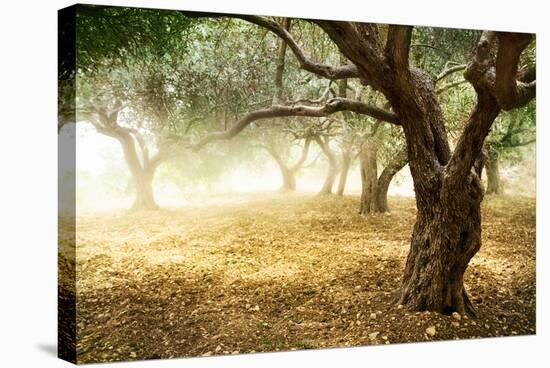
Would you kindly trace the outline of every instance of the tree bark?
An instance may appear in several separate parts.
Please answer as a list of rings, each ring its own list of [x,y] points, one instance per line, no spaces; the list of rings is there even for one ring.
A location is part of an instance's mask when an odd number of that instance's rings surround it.
[[[378,183],[377,181],[378,177],[377,170],[377,146],[371,142],[364,142],[360,154],[360,170],[361,174],[362,188],[359,213],[365,215],[374,212],[379,212],[378,204],[376,200],[376,195]]]
[[[349,172],[351,165],[352,157],[350,153],[350,152],[346,151],[342,152],[342,162],[341,166],[338,186],[337,191],[337,195],[342,196],[344,192]]]
[[[487,185],[486,194],[501,194],[500,176],[498,159],[498,155],[494,153],[488,153],[485,163],[485,168],[487,176]]]
[[[346,143],[346,136],[343,143],[344,147],[342,150],[342,155],[340,173],[338,186],[337,191],[337,195],[342,196],[344,192],[351,163],[352,159],[352,150],[353,142],[354,138],[349,139]],[[347,79],[342,79],[338,81],[338,97],[347,98],[347,94],[348,84]],[[342,112],[343,117],[346,122],[350,119],[350,114],[347,112]],[[345,63],[346,61],[344,56],[340,53],[340,62]]]
[[[410,249],[401,286],[400,303],[413,310],[429,310],[447,314],[454,312],[471,314],[475,313],[463,284],[464,273],[470,260],[481,247],[481,220],[480,209],[483,193],[478,173],[473,170],[474,163],[479,161],[484,138],[499,110],[493,97],[483,94],[479,95],[477,104],[451,157],[441,111],[438,104],[434,103],[435,97],[433,85],[420,75],[415,80],[416,87],[414,96],[409,96],[416,106],[422,106],[420,112],[413,106],[404,107],[395,101],[393,105],[408,121],[403,124],[407,142],[408,157],[414,184],[417,204],[417,217],[412,236]],[[432,132],[431,138],[419,132],[423,124],[424,129]]]
[[[465,184],[462,192],[457,192],[453,195],[440,199],[432,198],[430,208],[419,210],[413,232],[410,251],[407,259],[402,286],[402,291],[399,303],[405,305],[414,310],[429,310],[449,314],[455,311],[461,314],[474,314],[474,310],[464,287],[463,283],[464,273],[470,260],[480,248],[481,242],[481,225],[480,206],[482,195],[482,189],[479,181],[473,178],[469,183]]]

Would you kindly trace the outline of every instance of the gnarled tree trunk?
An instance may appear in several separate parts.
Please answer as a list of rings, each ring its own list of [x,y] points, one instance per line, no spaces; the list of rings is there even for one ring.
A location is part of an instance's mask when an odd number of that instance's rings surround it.
[[[400,152],[393,157],[378,178],[377,163],[377,146],[373,143],[365,142],[360,153],[361,168],[362,190],[360,202],[360,209],[359,213],[365,215],[371,213],[383,213],[388,211],[387,196],[389,186],[395,174],[405,166],[407,162],[407,156],[405,151]]]
[[[473,314],[474,311],[463,285],[463,277],[470,260],[481,247],[481,224],[480,205],[482,197],[482,189],[478,177],[473,174],[469,181],[464,184],[462,191],[444,194],[441,198],[424,198],[425,205],[418,211],[417,218],[413,231],[410,250],[407,260],[403,280],[401,297],[399,302],[415,310],[429,310],[449,314],[456,311],[462,314],[467,313]]]
[[[418,133],[418,126],[411,121],[403,126],[407,139],[408,157],[415,188],[417,207],[417,217],[413,232],[401,289],[400,303],[414,310],[428,310],[444,313],[475,313],[463,284],[464,273],[470,260],[481,247],[481,220],[480,209],[483,193],[478,173],[473,171],[473,164],[481,158],[482,139],[472,142],[464,140],[458,142],[454,153],[451,157],[441,112],[439,106],[430,102],[431,88],[417,85],[416,104],[427,112],[421,121],[429,127],[433,134],[433,140],[429,143],[436,149],[432,151],[424,152],[429,146]],[[493,120],[498,114],[498,106],[490,96],[483,96],[478,103],[467,125],[465,134],[472,134],[486,135]],[[401,113],[404,117],[414,109],[410,107]]]
[[[409,68],[407,73],[396,73],[398,90],[396,94],[388,93],[392,106],[402,118],[402,124],[407,140],[408,158],[415,187],[418,212],[402,284],[400,302],[416,310],[429,310],[445,313],[475,313],[463,284],[464,274],[469,262],[481,247],[481,222],[480,207],[484,192],[480,182],[483,143],[501,109],[513,109],[524,105],[534,97],[536,85],[516,80],[520,55],[533,37],[527,34],[483,32],[464,77],[474,86],[477,96],[476,104],[451,156],[440,109],[433,91],[433,83],[421,73]],[[394,57],[399,61],[403,54],[401,49]],[[400,29],[391,37],[399,37],[395,42],[399,43]],[[429,135],[421,134],[420,130],[432,133]]]

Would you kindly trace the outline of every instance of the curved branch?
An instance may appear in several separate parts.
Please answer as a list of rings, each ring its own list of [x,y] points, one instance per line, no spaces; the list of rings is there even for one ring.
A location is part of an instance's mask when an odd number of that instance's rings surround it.
[[[313,105],[321,103],[327,100],[328,97],[330,92],[331,88],[332,81],[331,80],[322,95],[318,99],[304,98],[298,99],[291,102],[291,104],[295,105],[300,103],[311,104]]]
[[[352,62],[357,65],[359,77],[362,84],[369,85],[378,90],[388,86],[392,81],[388,74],[390,71],[386,62],[383,51],[380,46],[379,41],[378,28],[375,24],[352,22],[333,21],[321,20],[313,20],[312,22],[320,26],[331,39],[338,47],[341,52]]]
[[[268,108],[260,109],[249,113],[242,118],[227,131],[212,133],[205,137],[192,147],[193,151],[198,151],[210,142],[218,140],[228,140],[234,137],[254,121],[271,118],[280,117],[300,116],[309,117],[325,117],[334,113],[342,111],[350,111],[370,116],[383,121],[398,125],[400,124],[396,114],[362,102],[344,98],[332,98],[325,105],[317,107],[298,105],[275,105]]]
[[[516,80],[518,72],[518,65],[521,54],[531,41],[533,35],[522,33],[500,32],[498,35],[499,46],[496,61],[495,96],[503,110],[508,110],[525,105],[528,102],[535,97],[536,89],[536,80],[526,83]]]
[[[263,16],[236,14],[229,14],[211,13],[188,11],[180,11],[184,16],[193,18],[204,17],[216,18],[223,17],[229,17],[244,20],[262,27],[272,32],[285,41],[295,55],[302,69],[318,75],[332,80],[350,78],[359,78],[361,77],[356,64],[350,64],[339,66],[335,66],[319,63],[309,58],[294,39],[290,33],[282,26],[273,20]]]
[[[438,74],[435,80],[436,83],[450,75],[456,72],[466,69],[467,65],[465,64],[460,64],[449,68],[445,68],[440,74]]]
[[[244,15],[232,15],[233,17],[241,19],[260,26],[269,30],[285,41],[296,57],[302,69],[332,80],[350,78],[359,78],[359,73],[357,68],[354,64],[350,64],[339,66],[335,66],[319,63],[314,61],[308,57],[294,39],[289,31],[275,21],[262,16]]]
[[[477,95],[477,102],[471,115],[459,139],[454,152],[445,170],[445,183],[447,190],[452,191],[466,179],[471,169],[481,157],[482,147],[493,123],[501,110],[509,110],[525,105],[535,96],[536,80],[526,83],[517,80],[520,56],[531,40],[532,36],[527,34],[484,31],[481,36],[464,76],[475,88]]]
[[[532,79],[537,72],[533,68],[529,68],[523,72],[517,70],[521,54],[531,41],[532,35],[528,34],[505,32],[496,32],[484,31],[476,48],[474,56],[467,68],[464,76],[476,89],[488,91],[498,102],[501,109],[506,110],[511,110],[525,105],[536,96],[536,79]]]

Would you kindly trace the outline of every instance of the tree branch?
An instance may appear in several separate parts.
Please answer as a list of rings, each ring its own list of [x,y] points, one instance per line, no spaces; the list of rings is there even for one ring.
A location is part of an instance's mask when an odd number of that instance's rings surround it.
[[[522,106],[535,96],[536,80],[528,83],[517,81],[518,71],[518,66],[521,54],[531,40],[531,35],[526,34],[484,31],[481,36],[464,76],[475,88],[477,95],[477,102],[471,115],[458,141],[454,152],[445,170],[445,183],[447,190],[456,190],[458,185],[467,179],[469,172],[481,155],[482,148],[485,140],[495,119],[502,109],[512,109]]]
[[[350,64],[339,66],[335,66],[319,63],[314,61],[308,57],[294,39],[288,30],[273,20],[261,16],[245,15],[233,15],[233,17],[242,19],[254,24],[258,25],[269,30],[285,41],[296,57],[302,69],[332,80],[350,78],[357,78],[360,76],[357,68],[354,64]]]
[[[495,96],[500,106],[504,110],[510,110],[524,105],[535,97],[536,89],[536,80],[526,83],[516,80],[518,72],[518,65],[521,54],[531,41],[533,35],[522,33],[498,32],[498,39],[499,42],[496,63]]]
[[[438,74],[435,80],[436,83],[450,75],[456,72],[466,69],[467,65],[465,64],[460,64],[449,68],[445,68],[440,74]]]
[[[500,111],[499,105],[492,95],[486,91],[478,91],[478,100],[472,113],[458,141],[450,160],[445,169],[445,177],[449,190],[455,190],[457,186],[465,178],[480,155],[485,138],[489,132],[494,120],[498,115]]]
[[[330,148],[328,141],[328,139],[324,140],[319,136],[315,136],[314,139],[315,141],[321,149],[323,153],[327,158],[329,160],[330,166],[336,166],[337,161],[335,156],[331,149]]]
[[[289,103],[294,105],[302,103],[315,105],[323,102],[327,100],[328,97],[331,90],[331,87],[332,81],[330,81],[322,95],[318,99],[302,98],[292,101]]]
[[[285,66],[285,60],[287,45],[285,41],[281,39],[280,42],[278,51],[276,71],[275,80],[275,94],[273,98],[273,104],[277,104],[281,101],[283,93],[283,78]],[[284,18],[283,22],[283,26],[286,31],[290,33],[291,22],[290,18]]]
[[[387,39],[385,49],[386,56],[388,56],[389,64],[394,66],[394,70],[397,74],[408,70],[409,64],[409,53],[412,31],[412,26],[390,25],[388,31]]]
[[[303,147],[301,156],[297,162],[288,169],[293,172],[294,172],[300,169],[303,165],[307,158],[309,151],[309,150],[311,143],[311,138],[309,137],[305,139],[304,147]]]
[[[242,118],[227,131],[212,133],[205,137],[192,147],[193,151],[198,151],[210,142],[218,140],[229,140],[238,134],[254,121],[271,118],[280,117],[300,116],[309,117],[325,117],[331,114],[342,111],[350,111],[371,116],[377,119],[397,125],[400,124],[396,114],[362,102],[344,98],[331,98],[325,105],[317,107],[298,105],[275,105],[268,108],[260,109],[249,113]]]
[[[362,83],[366,85],[370,85],[377,90],[384,90],[392,81],[388,78],[390,71],[384,57],[383,51],[380,46],[377,25],[364,23],[318,20],[313,20],[313,22],[321,27],[338,47],[341,52],[353,63],[357,66],[359,77]]]
[[[536,79],[532,79],[536,71],[532,69],[518,72],[518,65],[521,54],[531,41],[533,35],[520,33],[484,31],[483,32],[472,59],[467,68],[464,76],[477,90],[482,89],[491,93],[499,103],[501,110],[511,110],[525,105],[536,96]]]
[[[158,165],[167,160],[170,156],[171,150],[166,146],[160,143],[158,152],[152,157],[149,159],[147,167],[145,169],[151,170],[155,170]]]

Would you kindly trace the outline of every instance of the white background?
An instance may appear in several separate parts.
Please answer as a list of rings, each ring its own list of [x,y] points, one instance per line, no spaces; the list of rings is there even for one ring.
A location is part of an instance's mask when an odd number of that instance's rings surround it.
[[[57,201],[56,50],[57,9],[72,4],[62,0],[2,2],[0,28],[0,86],[2,93],[0,103],[0,278],[0,367],[64,367],[70,365],[55,358],[56,332],[56,223]],[[548,79],[549,21],[545,1],[520,0],[513,2],[501,0],[410,1],[405,0],[367,1],[340,0],[331,2],[287,0],[187,0],[119,1],[94,1],[100,4],[131,5],[164,8],[247,13],[456,27],[537,32],[538,74],[538,118],[537,271],[537,336],[499,338],[453,342],[428,343],[266,354],[125,363],[117,363],[116,367],[246,367],[317,366],[324,367],[364,365],[441,367],[462,367],[466,365],[496,367],[541,366],[549,357],[549,322],[548,279],[550,263],[546,242],[548,238],[548,195],[545,189],[549,183],[547,173],[549,153],[547,115]]]

